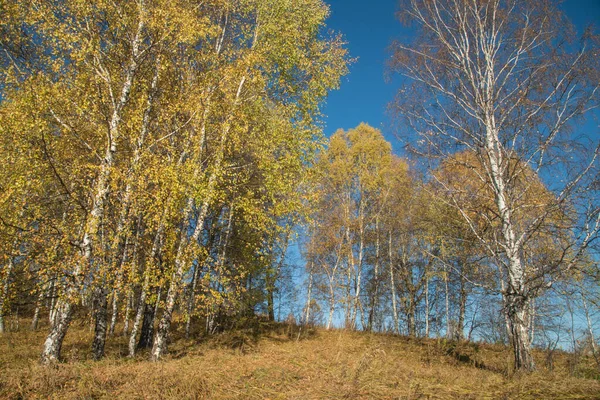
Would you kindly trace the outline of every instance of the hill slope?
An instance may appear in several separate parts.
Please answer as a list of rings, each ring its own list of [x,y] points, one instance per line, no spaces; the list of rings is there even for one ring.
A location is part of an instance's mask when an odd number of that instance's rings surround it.
[[[358,398],[381,399],[600,399],[600,381],[574,377],[569,372],[570,354],[554,355],[554,368],[550,372],[544,365],[548,356],[539,352],[536,356],[540,369],[531,375],[508,376],[507,370],[511,362],[510,351],[500,346],[459,344],[438,340],[419,340],[389,335],[317,330],[298,332],[297,328],[280,325],[217,335],[207,340],[188,340],[177,338],[171,346],[169,357],[160,363],[148,362],[144,353],[132,361],[120,356],[126,352],[126,338],[117,337],[109,341],[108,357],[98,363],[89,359],[89,345],[91,337],[89,330],[75,327],[67,338],[64,349],[66,362],[55,367],[45,368],[38,365],[37,360],[45,332],[28,332],[10,333],[0,337],[0,398],[108,398],[181,399],[185,398],[246,399],[353,399]]]

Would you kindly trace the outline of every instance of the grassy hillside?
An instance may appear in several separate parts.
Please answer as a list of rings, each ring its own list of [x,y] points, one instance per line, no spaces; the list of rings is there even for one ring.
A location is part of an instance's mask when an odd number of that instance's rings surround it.
[[[118,337],[110,340],[106,359],[96,363],[90,359],[91,333],[87,327],[75,325],[67,337],[63,351],[65,363],[45,369],[36,363],[45,331],[9,333],[0,338],[0,397],[14,399],[24,398],[85,399],[105,398],[134,399],[185,399],[189,398],[244,399],[488,399],[600,399],[600,380],[591,378],[590,371],[583,368],[587,360],[580,360],[575,369],[571,355],[564,353],[552,355],[553,369],[548,371],[549,356],[540,352],[535,354],[540,369],[531,375],[512,376],[508,371],[512,360],[509,350],[500,346],[452,343],[441,340],[423,340],[379,334],[339,331],[312,330],[299,332],[298,328],[281,325],[262,325],[249,329],[217,335],[208,339],[187,340],[175,337],[166,360],[159,363],[150,363],[145,353],[132,360],[120,357],[126,353],[126,338]]]

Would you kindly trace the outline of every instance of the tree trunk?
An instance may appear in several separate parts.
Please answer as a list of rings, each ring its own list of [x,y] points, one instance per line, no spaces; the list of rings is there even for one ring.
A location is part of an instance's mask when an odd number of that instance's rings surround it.
[[[119,300],[120,290],[123,284],[124,274],[125,271],[123,269],[126,263],[128,254],[127,250],[129,242],[129,235],[125,235],[124,243],[120,243],[121,251],[119,254],[120,262],[116,263],[114,270],[118,271],[117,276],[116,283],[113,291],[112,302],[112,310],[109,330],[109,334],[112,336],[114,333],[118,315],[118,304]]]
[[[345,311],[344,320],[344,328],[350,328],[351,324],[352,299],[351,295],[352,283],[352,269],[348,262],[346,266],[346,274],[345,291],[344,304]]]
[[[376,224],[375,231],[376,235],[375,256],[373,284],[371,296],[371,301],[367,325],[367,330],[372,332],[374,323],[376,311],[378,303],[379,289],[379,270],[380,254],[379,219],[380,218],[376,217]]]
[[[425,281],[425,337],[429,337],[429,329],[430,331],[429,322],[430,317],[429,302],[429,278],[427,273],[426,272]]]
[[[464,339],[464,331],[465,327],[464,325],[466,310],[467,295],[466,286],[466,281],[461,273],[460,282],[460,287],[459,308],[459,312],[458,323],[456,329],[455,337],[458,341]]]
[[[69,301],[57,302],[55,314],[50,332],[45,341],[41,358],[41,363],[46,364],[53,363],[58,361],[60,356],[63,341],[73,314],[73,303]]]
[[[135,355],[137,334],[143,317],[145,316],[147,292],[149,289],[149,277],[147,273],[146,274],[143,285],[141,291],[132,328],[130,335],[128,346],[128,352],[129,357],[133,357]]]
[[[139,262],[138,253],[138,247],[140,242],[141,226],[142,214],[140,213],[138,221],[138,225],[132,258],[133,264],[131,271],[132,275],[136,274]],[[128,299],[124,319],[123,336],[127,336],[129,328],[129,317],[130,311],[134,306],[134,290],[131,286],[128,291]],[[161,242],[161,237],[163,230],[163,224],[160,222],[153,244],[150,256],[150,266],[154,263],[155,258],[158,253]],[[135,332],[130,340],[129,346],[130,356],[133,356],[135,351],[135,338],[140,324],[137,308],[136,310],[136,317],[137,324]],[[147,270],[143,268],[144,282],[142,286],[142,291],[146,293],[149,288],[149,275]],[[164,215],[164,212],[161,219],[161,222]],[[145,303],[145,294],[143,300]]]
[[[393,253],[392,246],[392,233],[390,229],[388,237],[388,251],[390,279],[391,292],[392,302],[392,309],[394,324],[394,329],[395,333],[399,334],[399,319],[397,305],[396,285],[394,273]]]
[[[581,293],[582,300],[585,314],[586,318],[588,334],[590,338],[590,342],[592,353],[598,367],[600,368],[600,355],[599,357],[596,341],[594,335],[592,324],[590,317],[588,306],[583,293]]]
[[[265,272],[265,289],[267,293],[267,310],[268,320],[272,322],[275,321],[274,296],[275,287],[276,273],[269,267]],[[273,247],[272,245],[271,252],[274,251]]]
[[[285,239],[283,245],[281,249],[281,257],[278,262],[276,268],[272,272],[269,268],[266,273],[266,282],[267,298],[268,316],[270,321],[275,321],[274,304],[274,295],[276,288],[276,284],[279,277],[284,264],[288,246],[289,242],[290,233],[289,230],[286,234]]]
[[[172,316],[175,306],[176,298],[180,283],[183,277],[184,270],[183,249],[183,238],[180,243],[176,263],[175,271],[171,279],[167,292],[163,314],[158,326],[152,349],[151,358],[154,361],[158,361],[163,354],[167,351],[167,340],[172,320]],[[184,235],[186,234],[184,230]]]
[[[327,323],[326,328],[327,330],[331,329],[334,314],[335,306],[335,293],[333,285],[333,281],[332,283],[330,279],[329,290],[329,314]]]
[[[195,295],[197,284],[198,278],[200,271],[199,265],[195,265],[192,280],[190,284],[190,291],[188,299],[186,320],[185,335],[186,338],[189,338],[190,334],[192,314],[194,309],[195,303]]]
[[[176,299],[187,264],[191,260],[187,260],[188,243],[197,243],[203,228],[208,209],[214,194],[214,188],[217,182],[217,174],[220,169],[224,156],[226,143],[233,119],[233,115],[230,113],[223,127],[221,134],[219,147],[214,164],[214,169],[209,178],[206,191],[207,195],[203,201],[196,222],[193,234],[188,238],[185,229],[180,240],[175,261],[175,270],[172,275],[167,293],[164,312],[159,324],[153,346],[151,359],[157,362],[167,350],[167,337],[171,326],[172,316],[175,307]],[[246,81],[246,76],[243,76],[239,83],[234,102],[234,109],[237,105],[240,98],[242,89]],[[190,198],[184,212],[184,223],[188,222],[193,206],[193,199]],[[202,131],[204,131],[206,126],[204,121]],[[256,35],[252,46],[256,44]],[[200,142],[204,144],[204,137],[203,137]],[[204,136],[204,132],[200,135]]]
[[[153,311],[153,319],[155,320],[158,314],[158,312],[160,305],[163,288],[163,286],[160,286],[158,289],[157,298],[154,304]]]
[[[41,307],[39,303],[36,303],[36,305],[30,328],[30,330],[35,331],[38,329],[39,319],[39,315]]]
[[[155,312],[154,304],[144,304],[143,321],[140,337],[137,345],[137,349],[144,349],[152,347],[152,340],[154,332],[154,328]]]
[[[267,290],[267,302],[268,320],[272,322],[275,321],[274,304],[274,290],[272,287]]]
[[[36,331],[38,327],[39,321],[39,316],[44,295],[45,290],[43,287],[39,292],[35,305],[34,315],[33,316],[30,328],[32,331]]]
[[[310,320],[310,312],[312,297],[313,275],[313,266],[312,261],[311,261],[309,273],[309,280],[307,290],[307,300],[304,312],[304,325],[308,325]]]
[[[209,313],[206,318],[206,322],[205,331],[207,335],[211,335],[215,333],[217,327],[216,322],[216,313],[214,309],[214,305],[211,306],[211,310]]]
[[[187,262],[184,258],[187,248],[188,243],[197,241],[203,227],[209,204],[212,200],[213,191],[213,187],[216,183],[216,175],[220,167],[224,154],[227,137],[232,123],[233,116],[231,113],[226,121],[221,134],[220,143],[214,163],[214,169],[209,179],[207,190],[207,195],[203,202],[192,237],[182,236],[179,244],[175,261],[175,270],[172,275],[167,293],[164,312],[158,327],[152,351],[152,360],[157,362],[167,349],[167,336],[169,332],[176,298],[181,282]],[[200,136],[200,147],[198,156],[202,157],[206,135],[206,127],[210,106],[210,94],[213,91],[209,91],[209,97],[203,113],[203,121]],[[242,89],[246,80],[246,76],[243,76],[238,86],[233,106],[236,107],[240,98]],[[184,224],[189,220],[194,200],[190,198],[183,214]],[[222,31],[221,37],[217,44],[216,49],[218,55],[221,50],[227,26],[227,19]],[[254,39],[250,49],[253,49],[257,40],[257,31],[255,31]],[[199,169],[197,169],[194,175],[199,174]]]
[[[113,291],[111,304],[112,308],[109,331],[108,333],[112,336],[114,333],[118,315],[118,304],[120,292],[120,289],[123,283],[123,274],[124,276],[123,266],[125,265],[127,254],[127,248],[129,239],[128,234],[125,239],[125,243],[123,244],[121,262],[116,265],[114,269],[118,271],[118,275],[116,280],[116,284]]]
[[[407,310],[407,327],[409,336],[413,337],[417,337],[416,330],[416,307],[415,303],[414,298],[410,298]]]
[[[512,343],[512,335],[508,313],[507,296],[502,295],[502,306],[504,321],[504,330],[506,335],[507,341],[505,341],[505,344],[509,344]],[[502,294],[506,292],[506,286],[504,278],[500,279],[501,290]]]
[[[95,360],[99,360],[104,357],[104,352],[107,333],[107,313],[108,309],[107,290],[103,287],[95,289],[93,304],[95,323],[95,328],[94,339],[92,345],[93,356]]]
[[[118,271],[117,283],[113,293],[112,304],[112,313],[109,334],[113,335],[117,319],[119,291],[121,287],[124,273],[123,268],[127,259],[127,251],[129,239],[129,233],[125,232],[126,224],[130,214],[132,185],[132,179],[136,179],[145,139],[149,129],[150,117],[152,111],[157,90],[160,68],[160,55],[156,60],[156,64],[152,81],[148,95],[146,107],[143,114],[141,131],[135,147],[127,182],[124,192],[122,203],[123,203],[115,237],[115,243],[113,246],[117,261],[114,266],[114,270]],[[135,259],[139,242],[139,235],[141,227],[142,213],[139,214],[136,232],[136,238],[134,254]]]
[[[535,338],[535,319],[536,315],[535,298],[534,298],[530,300],[529,322],[529,328],[528,326],[529,334],[529,342],[532,346],[533,345]]]
[[[10,281],[12,277],[12,271],[14,267],[14,263],[12,255],[9,255],[9,259],[8,263],[6,267],[5,278],[3,283],[2,292],[0,295],[0,334],[5,333],[5,314],[7,306],[7,300],[9,295]]]
[[[92,198],[93,205],[83,233],[83,238],[80,245],[81,251],[81,259],[76,262],[71,278],[67,281],[65,293],[57,303],[59,310],[56,321],[46,339],[41,357],[41,363],[48,364],[59,360],[62,344],[70,323],[76,303],[76,299],[82,283],[82,276],[92,260],[93,244],[104,214],[104,205],[110,189],[110,182],[119,134],[119,125],[121,121],[121,111],[128,101],[134,77],[138,67],[138,58],[142,32],[144,28],[144,16],[140,16],[137,31],[132,41],[132,51],[118,102],[114,105],[109,125],[109,139],[96,181]],[[144,13],[142,8],[139,12]]]
[[[159,253],[161,245],[161,239],[164,229],[164,225],[161,221],[154,238],[151,252],[146,268],[143,272],[144,276],[144,282],[143,282],[133,324],[129,340],[128,347],[129,357],[135,356],[137,335],[143,316],[145,320],[145,315],[147,296],[150,289],[150,278],[151,272],[150,267],[154,264],[156,257]],[[150,332],[150,337],[152,336],[152,332]]]
[[[130,312],[133,307],[133,293],[131,289],[128,293],[126,307],[124,315],[124,323],[123,327],[122,336],[127,336],[129,329]]]
[[[444,262],[444,281],[445,289],[444,293],[445,297],[445,309],[446,331],[446,339],[452,339],[453,334],[451,324],[449,298],[449,279],[447,267]]]
[[[48,316],[50,325],[53,326],[56,315],[56,304],[57,290],[56,283],[57,277],[58,276],[54,275],[51,281],[51,284],[49,290],[49,297],[50,303],[48,309],[49,307],[49,314]]]
[[[528,324],[527,305],[521,296],[509,293],[507,296],[507,310],[509,325],[511,335],[511,342],[514,354],[514,366],[515,370],[525,370],[532,371],[535,367],[534,361],[530,351]]]
[[[364,230],[362,213],[362,196],[361,201],[359,206],[360,214],[359,245],[357,265],[356,265],[354,294],[353,299],[352,305],[351,324],[350,329],[356,329],[356,321],[358,314],[359,308],[363,309],[362,308],[360,302],[360,297],[362,282],[362,275],[364,251]],[[350,246],[350,252],[352,259],[352,264],[354,267],[354,264],[352,248]]]
[[[516,238],[515,227],[512,220],[512,210],[508,205],[506,184],[504,175],[503,156],[503,148],[498,135],[491,91],[492,85],[491,81],[492,77],[487,75],[487,91],[485,97],[488,100],[483,108],[485,115],[484,121],[486,129],[485,140],[485,151],[490,167],[490,175],[495,194],[495,201],[500,219],[503,244],[508,262],[508,271],[509,284],[505,295],[507,302],[507,311],[514,355],[514,365],[516,370],[533,370],[535,366],[530,350],[529,336],[527,328],[528,318],[528,297],[520,245]]]
[[[354,258],[353,245],[350,236],[350,227],[346,226],[346,235],[348,247],[347,264],[347,301],[345,321],[345,328],[354,330],[356,319],[356,309],[357,305],[355,301],[355,295],[358,288],[357,281],[356,267]],[[352,289],[354,289],[354,294],[352,294]]]
[[[335,294],[335,278],[337,270],[341,261],[342,253],[342,249],[343,243],[341,243],[339,248],[338,255],[336,259],[336,263],[332,269],[330,275],[328,272],[329,294],[329,314],[326,329],[329,330],[332,326],[333,317],[336,303]],[[349,310],[347,308],[346,312]]]

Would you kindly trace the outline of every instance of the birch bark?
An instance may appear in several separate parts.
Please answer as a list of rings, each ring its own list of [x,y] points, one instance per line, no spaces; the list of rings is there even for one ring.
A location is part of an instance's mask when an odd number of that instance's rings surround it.
[[[93,245],[104,213],[105,202],[109,191],[109,186],[114,159],[120,135],[119,130],[122,110],[128,102],[131,89],[137,69],[143,30],[145,26],[143,5],[136,33],[131,43],[132,49],[131,56],[127,68],[119,99],[114,106],[109,124],[109,137],[104,157],[101,163],[99,174],[96,181],[93,193],[93,205],[87,221],[80,247],[80,256],[66,284],[64,296],[57,301],[55,321],[45,341],[41,357],[41,363],[47,364],[59,361],[62,343],[67,332],[76,304],[78,293],[81,287],[81,280],[92,258]]]

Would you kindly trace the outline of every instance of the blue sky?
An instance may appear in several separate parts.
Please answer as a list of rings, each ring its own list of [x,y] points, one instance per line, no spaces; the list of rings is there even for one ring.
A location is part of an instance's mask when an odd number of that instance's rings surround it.
[[[340,90],[331,93],[324,108],[326,126],[325,133],[329,136],[339,128],[347,129],[355,127],[362,121],[382,130],[387,139],[392,142],[395,151],[401,154],[399,142],[394,137],[386,111],[387,104],[393,99],[397,86],[394,82],[386,82],[384,74],[386,61],[390,55],[386,50],[394,39],[410,38],[411,31],[400,24],[395,17],[398,6],[398,0],[373,0],[369,2],[354,0],[324,0],[331,6],[331,15],[328,21],[328,27],[344,34],[352,57],[358,57],[357,62],[351,66],[350,74],[343,78]],[[591,23],[600,29],[600,0],[566,0],[562,5],[563,10],[579,30]]]
[[[328,28],[344,34],[351,56],[359,59],[351,66],[350,74],[343,78],[340,90],[331,93],[323,110],[325,115],[325,132],[328,137],[339,128],[348,129],[355,127],[362,121],[382,130],[387,140],[391,142],[396,153],[402,155],[401,145],[394,135],[389,119],[386,114],[386,106],[393,100],[399,82],[385,82],[385,65],[389,57],[388,48],[394,39],[400,40],[410,38],[412,32],[397,21],[395,16],[398,0],[372,0],[368,2],[356,0],[324,0],[331,7],[331,15],[327,23]],[[600,0],[565,0],[561,7],[580,32],[588,24],[594,24],[600,30]],[[297,242],[288,249],[288,262],[295,264],[293,282],[301,282],[305,277],[303,266],[304,262],[300,254]],[[301,289],[294,305],[299,309],[289,310],[286,306],[282,311],[281,318],[285,318],[289,311],[299,312],[304,305],[306,293]]]

